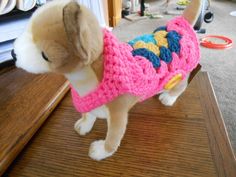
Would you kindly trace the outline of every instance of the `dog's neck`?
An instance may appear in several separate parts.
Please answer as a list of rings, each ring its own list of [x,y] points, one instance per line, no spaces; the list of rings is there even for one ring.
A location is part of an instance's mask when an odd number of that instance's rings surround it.
[[[85,68],[80,69],[76,69],[72,72],[67,74],[65,74],[66,78],[69,80],[73,87],[81,97],[86,95],[90,92],[94,90],[102,79],[103,68],[103,64],[101,56],[99,59],[95,61],[90,65],[83,67]]]

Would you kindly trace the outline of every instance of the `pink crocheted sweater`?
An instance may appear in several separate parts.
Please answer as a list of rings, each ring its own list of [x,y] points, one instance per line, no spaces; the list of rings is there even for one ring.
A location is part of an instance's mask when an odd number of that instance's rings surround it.
[[[193,29],[183,17],[177,17],[167,23],[166,32],[174,30],[181,35],[180,44],[180,49],[179,53],[172,52],[172,61],[169,63],[160,60],[160,68],[154,68],[152,63],[142,56],[132,56],[133,47],[126,43],[119,42],[115,36],[110,32],[104,29],[104,49],[103,53],[104,67],[103,78],[95,90],[84,96],[80,97],[76,91],[71,86],[72,97],[75,108],[81,113],[88,112],[109,102],[118,96],[127,93],[140,97],[140,102],[158,93],[163,90],[165,84],[173,77],[177,74],[182,74],[182,79],[198,65],[200,56],[199,43],[196,35]]]

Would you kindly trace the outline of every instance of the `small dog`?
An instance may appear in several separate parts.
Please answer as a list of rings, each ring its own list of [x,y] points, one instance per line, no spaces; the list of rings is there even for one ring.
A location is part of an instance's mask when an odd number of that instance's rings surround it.
[[[34,13],[26,30],[14,43],[14,55],[16,59],[16,66],[24,69],[29,72],[36,73],[54,72],[63,74],[71,83],[73,101],[76,109],[82,113],[82,118],[75,123],[75,129],[80,135],[84,135],[92,129],[96,118],[107,118],[108,130],[105,140],[94,141],[91,145],[89,151],[89,156],[93,159],[100,160],[110,156],[116,152],[120,144],[125,131],[128,117],[128,111],[138,102],[160,93],[159,99],[164,105],[171,106],[186,88],[189,74],[198,65],[199,59],[199,47],[197,39],[192,27],[198,17],[201,5],[201,0],[192,0],[190,4],[185,10],[182,17],[178,17],[168,22],[167,26],[156,29],[152,34],[139,37],[129,42],[128,44],[119,42],[108,30],[101,29],[94,15],[86,8],[75,1],[67,0],[61,1],[52,1],[41,7]]]

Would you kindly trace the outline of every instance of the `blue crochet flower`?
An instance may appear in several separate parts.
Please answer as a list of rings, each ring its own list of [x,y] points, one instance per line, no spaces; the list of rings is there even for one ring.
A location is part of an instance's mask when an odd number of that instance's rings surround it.
[[[154,33],[160,31],[166,31],[167,29],[167,27],[165,26],[161,26],[159,27],[152,32]]]
[[[141,56],[149,60],[152,64],[154,68],[156,68],[160,67],[160,58],[157,56],[152,52],[145,48],[138,48],[140,49],[136,49],[132,51],[133,56]]]
[[[170,63],[172,60],[172,56],[171,51],[167,48],[162,46],[161,48],[160,46],[160,59],[167,63]]]
[[[146,42],[144,43],[149,43],[150,42],[154,44],[157,44],[155,38],[154,40],[154,35],[152,34],[144,34],[146,35],[139,36],[132,40],[127,43],[132,46],[137,42],[140,41]]]
[[[180,50],[180,42],[181,36],[175,31],[169,31],[167,35],[168,47],[171,52],[174,52],[179,54]]]

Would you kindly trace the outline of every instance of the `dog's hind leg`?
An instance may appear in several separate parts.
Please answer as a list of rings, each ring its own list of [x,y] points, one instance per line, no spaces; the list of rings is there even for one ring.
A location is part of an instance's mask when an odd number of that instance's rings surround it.
[[[165,91],[164,92],[160,94],[159,99],[163,105],[164,104],[166,106],[171,106],[175,103],[177,99],[185,90],[188,84],[188,82],[189,74],[188,76],[174,87],[171,90]]]
[[[89,132],[90,132],[96,120],[96,118],[93,114],[89,113],[84,113],[83,115],[82,113],[82,118],[77,121],[74,126],[74,128],[76,131],[77,132],[81,135],[85,135]]]

